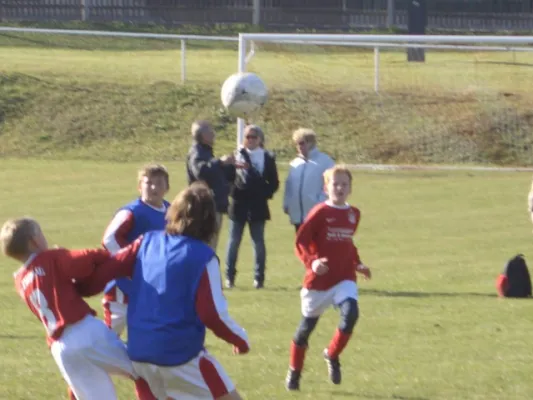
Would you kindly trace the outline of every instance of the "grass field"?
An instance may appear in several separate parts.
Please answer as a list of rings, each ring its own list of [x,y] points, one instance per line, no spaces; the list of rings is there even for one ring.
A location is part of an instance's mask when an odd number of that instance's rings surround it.
[[[262,125],[268,134],[268,146],[282,158],[291,158],[290,133],[299,126],[311,126],[319,132],[321,147],[339,159],[352,162],[424,163],[459,163],[533,165],[532,109],[533,53],[447,52],[429,51],[424,64],[407,63],[404,51],[384,51],[381,56],[379,95],[373,92],[374,58],[372,50],[302,46],[260,45],[248,69],[261,74],[271,90],[271,97],[263,113],[253,121]],[[183,157],[189,142],[188,131],[191,120],[202,116],[214,122],[219,133],[219,150],[226,151],[234,147],[235,122],[220,109],[219,88],[224,79],[236,70],[237,54],[234,44],[190,42],[187,53],[187,84],[180,84],[180,53],[177,41],[3,34],[0,41],[0,155],[120,160],[175,159]]]
[[[525,198],[530,182],[530,174],[486,173],[373,173],[357,172],[352,200],[362,209],[363,218],[357,240],[364,261],[373,268],[374,280],[360,283],[362,314],[353,340],[342,357],[344,380],[341,386],[330,386],[320,352],[328,342],[337,322],[337,315],[332,311],[326,314],[312,338],[301,394],[289,394],[283,390],[283,381],[287,367],[289,342],[299,320],[299,287],[303,271],[292,252],[293,231],[280,211],[280,193],[272,201],[273,219],[267,230],[268,262],[267,287],[259,292],[252,288],[252,256],[248,240],[243,241],[236,289],[227,293],[232,314],[249,332],[253,349],[249,356],[233,357],[228,345],[209,337],[208,347],[221,361],[247,399],[400,399],[407,400],[438,399],[531,399],[533,366],[530,348],[531,301],[501,300],[495,297],[494,280],[508,258],[518,252],[530,255],[531,227],[525,208]],[[50,161],[3,159],[0,163],[0,179],[4,184],[0,213],[0,221],[12,216],[29,214],[39,219],[51,242],[70,247],[98,246],[103,230],[116,207],[134,197],[136,164],[81,161]],[[0,299],[3,309],[0,337],[0,399],[9,400],[64,398],[64,384],[45,345],[43,329],[18,298],[13,288],[11,274],[18,266],[4,258],[0,278]],[[182,163],[170,163],[172,194],[184,186]],[[119,380],[120,399],[132,399],[130,382]],[[226,241],[225,229],[219,253],[223,258]],[[100,311],[98,297],[90,302]]]
[[[273,219],[267,227],[268,264],[266,289],[258,292],[252,288],[252,256],[250,243],[243,241],[236,289],[227,293],[232,314],[250,333],[253,351],[244,357],[232,357],[229,346],[209,336],[209,349],[218,357],[247,399],[477,400],[530,399],[533,391],[531,341],[531,301],[500,300],[495,296],[494,281],[507,259],[520,251],[530,256],[531,228],[525,205],[531,176],[519,173],[419,172],[356,172],[353,201],[364,213],[357,240],[363,260],[373,268],[374,280],[360,284],[362,314],[352,342],[341,358],[345,379],[340,387],[329,385],[321,352],[335,329],[337,318],[334,312],[326,313],[312,338],[300,394],[287,393],[282,386],[287,367],[289,343],[299,320],[299,293],[302,271],[292,252],[293,230],[281,211],[279,192],[272,203]],[[172,195],[185,185],[182,159],[189,145],[189,126],[195,118],[208,118],[217,126],[217,154],[234,149],[235,122],[220,110],[219,91],[221,82],[236,69],[237,55],[233,45],[191,43],[187,54],[188,82],[181,86],[179,43],[168,41],[107,39],[5,34],[0,35],[0,180],[5,184],[0,199],[0,219],[29,214],[40,220],[51,243],[74,248],[98,246],[105,227],[115,209],[135,196],[135,171],[140,164],[149,160],[164,161],[171,170]],[[319,134],[320,147],[344,162],[464,163],[479,164],[533,165],[532,57],[530,53],[476,53],[428,52],[426,64],[406,64],[404,52],[383,52],[381,59],[381,93],[373,94],[373,54],[367,51],[310,47],[260,46],[249,68],[263,77],[273,93],[263,113],[254,120],[265,128],[268,147],[276,151],[280,160],[292,158],[291,131],[301,125],[314,127]],[[43,329],[14,293],[11,273],[18,265],[2,258],[0,301],[3,307],[0,340],[0,400],[65,399],[65,386],[46,348]],[[130,382],[118,380],[120,400],[133,398]],[[219,254],[224,258],[227,232],[224,228]],[[101,312],[98,297],[90,301]]]

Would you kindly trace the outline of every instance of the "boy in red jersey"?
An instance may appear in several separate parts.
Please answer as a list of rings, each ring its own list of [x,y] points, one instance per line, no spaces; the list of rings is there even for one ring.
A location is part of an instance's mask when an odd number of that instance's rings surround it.
[[[0,230],[0,247],[5,255],[25,264],[14,274],[16,290],[36,317],[41,321],[44,326],[52,355],[65,379],[79,400],[112,400],[117,398],[110,374],[117,374],[132,378],[133,368],[124,345],[115,333],[107,328],[104,323],[94,317],[95,313],[77,292],[73,281],[85,279],[92,275],[96,267],[110,258],[109,252],[102,250],[89,250],[71,251],[64,249],[50,249],[38,223],[30,218],[7,220]]]
[[[362,264],[352,238],[356,231],[360,220],[360,210],[346,203],[347,196],[351,193],[352,174],[346,167],[336,166],[324,172],[325,186],[329,199],[315,206],[299,229],[296,238],[296,254],[305,266],[306,270],[303,287],[301,291],[302,309],[303,318],[291,344],[290,355],[290,366],[286,380],[286,389],[291,390],[299,390],[301,373],[309,338],[323,312],[332,305],[340,310],[341,321],[329,345],[324,351],[324,357],[327,363],[330,380],[335,384],[341,384],[341,374],[339,357],[349,340],[359,315],[358,304],[358,292],[356,282],[356,272],[363,274],[367,279],[371,277],[370,269]]]

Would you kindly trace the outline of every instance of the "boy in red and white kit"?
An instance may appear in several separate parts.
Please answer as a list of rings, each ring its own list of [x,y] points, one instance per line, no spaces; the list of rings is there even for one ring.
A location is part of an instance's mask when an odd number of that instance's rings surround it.
[[[109,374],[117,374],[132,378],[133,374],[132,364],[128,357],[125,346],[114,332],[108,329],[103,322],[94,317],[95,313],[78,293],[73,280],[83,280],[92,275],[96,267],[109,259],[109,253],[104,250],[89,250],[71,251],[64,249],[50,249],[38,223],[31,218],[21,218],[7,221],[0,230],[0,247],[5,255],[24,264],[14,275],[16,290],[36,317],[41,321],[44,326],[52,355],[65,379],[78,400],[112,400],[117,398],[115,389]]]
[[[327,364],[330,380],[335,384],[341,384],[341,374],[339,356],[349,341],[359,315],[358,304],[358,293],[356,272],[363,274],[368,280],[371,276],[369,268],[362,264],[356,247],[352,241],[362,215],[358,209],[346,203],[346,199],[351,192],[352,174],[348,169],[342,166],[335,166],[324,173],[325,186],[329,199],[313,208],[298,231],[296,239],[296,254],[305,266],[306,270],[301,295],[303,318],[291,344],[289,369],[285,386],[289,390],[299,390],[301,373],[308,344],[308,340],[320,317],[327,308],[334,306],[340,310],[341,320],[329,345],[324,351],[324,358]]]

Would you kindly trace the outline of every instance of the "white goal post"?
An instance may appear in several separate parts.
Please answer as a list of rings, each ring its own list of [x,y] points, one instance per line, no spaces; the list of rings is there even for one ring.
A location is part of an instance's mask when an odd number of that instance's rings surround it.
[[[374,48],[374,92],[379,92],[379,55],[380,48],[412,48],[462,50],[470,51],[474,50],[481,51],[533,51],[533,36],[481,36],[471,35],[467,36],[455,35],[373,35],[351,34],[286,34],[252,33],[240,33],[238,41],[238,72],[245,72],[248,63],[254,55],[256,50],[253,42],[288,44],[326,45],[339,46],[367,47]],[[241,145],[243,141],[244,128],[245,122],[242,118],[237,121],[237,146]]]

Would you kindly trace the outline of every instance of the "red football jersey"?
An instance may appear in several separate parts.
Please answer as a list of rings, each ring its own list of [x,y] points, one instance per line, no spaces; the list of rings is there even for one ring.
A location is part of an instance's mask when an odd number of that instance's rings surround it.
[[[31,310],[43,324],[45,328],[49,345],[60,337],[66,326],[76,323],[89,314],[97,315],[77,292],[74,285],[73,280],[83,279],[91,275],[97,266],[110,258],[110,254],[104,250],[87,250],[71,251],[64,249],[50,249],[34,255],[14,274],[16,290]]]
[[[339,207],[324,202],[317,205],[312,209],[304,222],[299,228],[296,238],[296,254],[306,267],[306,273],[304,279],[303,287],[315,290],[326,290],[344,280],[351,280],[356,281],[356,267],[361,263],[357,249],[353,242],[353,237],[357,229],[361,216],[359,209],[348,205]],[[316,275],[312,269],[312,262],[320,258],[327,258],[328,272],[323,275]]]

